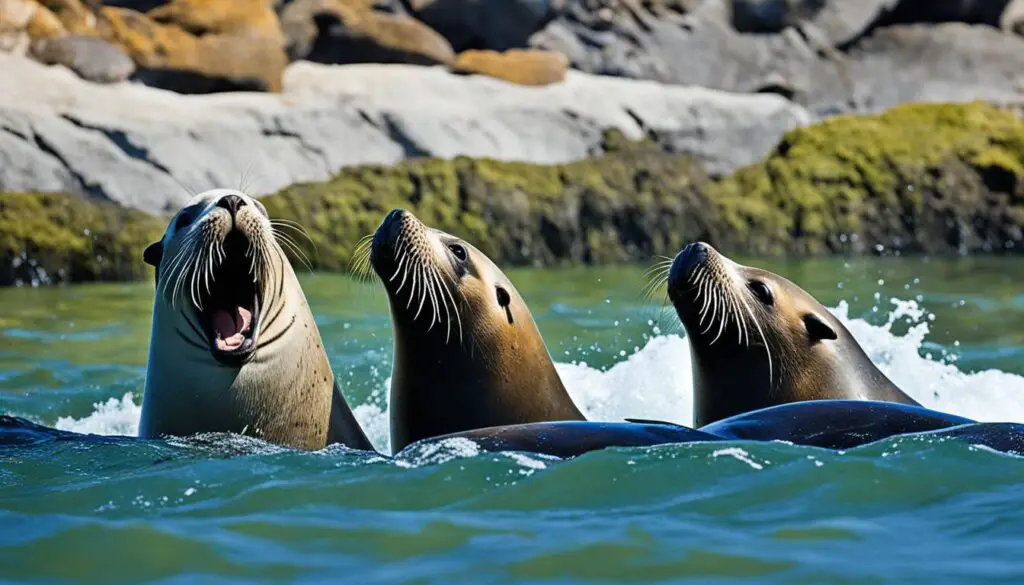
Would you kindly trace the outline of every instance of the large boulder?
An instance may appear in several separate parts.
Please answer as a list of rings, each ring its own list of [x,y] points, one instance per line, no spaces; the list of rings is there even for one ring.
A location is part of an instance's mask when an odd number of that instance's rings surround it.
[[[241,90],[280,92],[282,75],[287,62],[280,33],[268,32],[257,27],[234,29],[197,36],[174,24],[157,22],[148,16],[128,9],[104,7],[99,28],[101,37],[124,50],[139,66],[135,77],[147,84],[184,93],[206,93]],[[198,22],[204,17],[197,17],[194,22]],[[217,22],[210,17],[206,22]]]
[[[907,104],[875,116],[839,116],[790,132],[764,161],[738,171],[712,188],[712,201],[721,202],[721,220],[737,229],[720,231],[718,244],[727,249],[740,249],[757,254],[865,253],[879,250],[912,253],[1024,252],[1024,122],[1008,111],[986,104]]]
[[[99,85],[82,81],[63,68],[45,67],[29,60],[0,56],[0,191],[64,191],[95,196],[155,214],[177,206],[193,192],[216,186],[236,186],[249,174],[252,193],[265,194],[296,183],[325,180],[343,168],[360,164],[391,164],[406,158],[429,156],[449,159],[460,155],[547,164],[571,162],[602,152],[604,131],[615,128],[631,139],[648,137],[664,150],[688,155],[716,175],[759,160],[786,131],[810,122],[805,110],[780,97],[736,95],[701,88],[667,86],[652,82],[600,77],[569,71],[564,82],[542,87],[523,87],[480,76],[458,76],[439,68],[396,65],[355,65],[336,67],[298,61],[287,69],[282,94],[237,93],[212,96],[184,96],[135,84]]]
[[[258,35],[283,42],[283,38],[276,14],[268,0],[173,0],[167,4],[155,8],[147,12],[147,16],[157,22],[174,25],[197,36],[201,36],[212,33],[234,33]]]
[[[843,45],[866,33],[874,23],[884,16],[898,4],[901,0],[857,0],[853,2],[833,0],[829,1],[815,0],[731,0],[731,24],[738,32],[757,33],[780,33],[790,26],[807,31],[818,41],[830,47]]]
[[[485,50],[471,50],[458,54],[451,71],[464,74],[480,74],[522,85],[541,86],[560,82],[565,79],[569,61],[562,54],[548,51],[526,50],[513,49],[502,53]]]
[[[94,29],[97,23],[96,10],[99,4],[98,0],[39,0],[40,4],[52,12],[59,20],[66,31],[75,34],[86,34]]]
[[[34,39],[51,38],[64,33],[65,31],[60,19],[44,6],[40,5],[36,0],[0,0],[0,53],[23,55],[28,52]]]
[[[828,6],[797,27],[789,26],[777,34],[748,34],[737,32],[728,21],[706,7],[688,14],[667,12],[659,14],[636,6],[630,10],[592,10],[587,0],[565,0],[568,7],[530,40],[531,46],[565,53],[574,68],[593,73],[656,80],[667,83],[700,85],[728,91],[783,93],[820,116],[853,111],[877,111],[911,100],[952,100],[980,98],[1007,101],[1019,96],[1019,71],[1024,70],[1024,38],[1008,35],[991,26],[955,24],[935,25],[899,25],[870,29],[870,34],[846,38],[867,20],[848,20],[849,28],[829,28],[822,23]]]
[[[98,83],[114,83],[129,79],[135,73],[135,63],[124,51],[99,38],[73,34],[50,38],[37,39],[31,47],[31,56],[41,63],[48,65],[62,65],[70,69],[83,79]]]
[[[402,63],[428,65],[449,64],[454,61],[454,53],[450,45],[442,36],[419,21],[406,15],[375,11],[372,3],[355,0],[296,0],[286,5],[281,14],[281,21],[287,38],[288,52],[291,59],[305,59],[316,62],[336,64],[355,63]]]
[[[602,132],[601,154],[568,163],[544,165],[479,158],[420,158],[391,165],[363,165],[346,168],[324,181],[294,185],[262,199],[271,217],[301,224],[310,238],[299,242],[319,270],[348,271],[361,234],[370,233],[392,207],[409,208],[430,224],[472,241],[500,265],[539,265],[649,261],[653,256],[673,254],[688,241],[705,240],[729,254],[787,255],[908,253],[1024,253],[1024,121],[988,104],[917,104],[896,108],[878,116],[842,116],[789,132],[766,159],[716,182],[689,156],[666,153],[650,140],[630,141],[617,130]],[[0,193],[0,284],[54,280],[139,278],[152,272],[141,264],[141,250],[163,227],[161,220],[77,196]]]

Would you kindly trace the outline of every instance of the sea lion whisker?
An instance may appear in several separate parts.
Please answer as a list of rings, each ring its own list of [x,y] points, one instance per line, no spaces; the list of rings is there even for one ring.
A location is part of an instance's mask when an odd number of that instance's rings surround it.
[[[457,303],[451,291],[448,287],[448,279],[442,279],[442,284],[444,288],[444,292],[447,294],[452,304],[452,309],[455,315],[457,322],[459,333],[459,342],[461,347],[463,339],[460,311]]]
[[[421,291],[419,304],[416,312],[412,320],[416,320],[421,312],[427,297],[427,288],[424,276],[425,270],[422,264],[417,269],[417,277]],[[432,321],[429,328],[428,326],[428,332],[433,323]]]
[[[185,280],[189,278],[189,274],[194,268],[194,264],[191,265],[186,261],[190,258],[194,258],[195,254],[193,247],[192,242],[186,239],[181,244],[179,250],[180,260],[181,264],[177,266],[176,275],[173,288],[171,294],[172,309],[175,308],[175,304],[179,296],[178,289],[184,285]]]
[[[451,326],[451,313],[448,306],[448,300],[444,294],[446,288],[436,266],[432,266],[432,277],[437,287],[437,295],[441,300],[445,312],[446,334],[446,338],[445,343],[448,344],[450,340]]]
[[[412,279],[410,283],[410,288],[408,293],[408,297],[406,307],[407,311],[408,310],[415,297],[417,282],[417,276],[416,267],[412,265]],[[407,268],[405,273],[409,273],[409,268]],[[405,275],[403,275],[403,280],[405,279]]]
[[[195,237],[193,232],[186,235],[180,242],[176,253],[169,264],[168,273],[167,277],[164,281],[163,291],[166,296],[167,283],[168,285],[175,274],[183,268],[182,261],[192,254],[191,243]],[[171,297],[173,308],[173,302],[174,296]]]
[[[699,334],[704,335],[708,333],[714,325],[718,314],[719,299],[720,295],[718,289],[713,289],[710,294],[711,300],[711,314],[706,327]]]
[[[298,222],[284,219],[273,219],[268,221],[272,227],[288,228],[294,230],[308,240],[314,247],[315,250],[318,244],[313,240],[304,226]]]
[[[395,292],[396,296],[400,294],[403,288],[408,277],[408,265],[403,270],[402,264],[407,259],[403,256],[400,260],[399,268],[401,271],[402,279],[398,287]],[[391,280],[395,279],[393,276]],[[397,271],[396,274],[397,277]]]
[[[723,295],[723,307],[722,316],[719,322],[719,329],[714,339],[710,343],[712,346],[721,336],[729,319],[729,305],[728,303],[729,299],[727,295]]]
[[[433,274],[436,270],[432,265],[426,272],[426,277],[428,284],[428,290],[430,295],[432,308],[433,308],[433,318],[430,327],[431,329],[435,323],[440,324],[441,322],[440,309],[437,296],[436,285],[436,281]]]
[[[293,253],[311,273],[314,271],[310,261],[304,251],[303,252],[297,243],[285,234],[280,233],[272,228],[272,233],[282,247]]]
[[[774,383],[773,370],[773,364],[771,354],[771,349],[768,340],[750,307],[748,300],[743,299],[743,304],[749,317],[754,324],[764,344],[769,368],[769,388],[772,388]]]

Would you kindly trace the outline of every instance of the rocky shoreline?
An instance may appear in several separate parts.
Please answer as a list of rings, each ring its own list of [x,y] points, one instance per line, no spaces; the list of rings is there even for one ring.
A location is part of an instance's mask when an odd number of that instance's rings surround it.
[[[566,163],[545,165],[480,158],[420,158],[391,165],[348,166],[328,181],[294,185],[262,198],[271,215],[302,223],[315,245],[302,244],[317,270],[348,271],[356,241],[373,230],[387,211],[398,206],[414,209],[425,221],[471,240],[501,265],[540,266],[648,261],[655,255],[672,255],[687,241],[703,238],[729,253],[754,253],[764,255],[1021,253],[1024,249],[1024,122],[1016,113],[981,102],[969,104],[915,104],[896,107],[880,115],[845,115],[789,131],[765,159],[719,179],[709,176],[700,162],[686,155],[667,152],[651,139],[635,141],[614,130],[603,133],[599,155]],[[162,232],[166,219],[75,195],[5,194],[0,197],[0,284],[137,279],[150,273],[141,263],[141,248]]]
[[[263,198],[274,214],[305,224],[317,246],[312,258],[322,270],[347,270],[353,245],[393,206],[410,207],[436,225],[473,240],[499,262],[511,266],[638,261],[673,253],[685,240],[706,239],[731,252],[804,255],[878,253],[1016,253],[1022,246],[1024,167],[1024,0],[857,0],[340,0],[0,0],[0,284],[136,279],[148,274],[137,253],[162,231],[166,216],[193,193],[214,187],[238,187]]]
[[[62,68],[43,66],[26,59],[0,56],[0,190],[69,192],[98,197],[153,214],[183,203],[189,192],[244,183],[255,194],[267,194],[296,183],[326,180],[344,168],[362,164],[391,164],[411,158],[468,156],[546,164],[569,162],[600,153],[602,131],[616,128],[631,138],[652,137],[667,151],[697,157],[712,173],[724,173],[759,160],[786,131],[812,121],[804,109],[778,96],[734,94],[696,87],[671,86],[571,72],[563,83],[542,87],[521,87],[485,77],[461,77],[438,68],[403,65],[364,65],[330,66],[298,61],[287,69],[281,94],[243,92],[190,96],[133,84],[91,84]]]

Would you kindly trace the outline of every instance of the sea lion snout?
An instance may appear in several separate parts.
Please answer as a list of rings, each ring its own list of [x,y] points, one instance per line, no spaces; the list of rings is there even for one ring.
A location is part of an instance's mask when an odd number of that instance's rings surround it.
[[[711,247],[702,242],[692,242],[677,254],[670,269],[667,285],[670,296],[674,299],[682,292],[692,286],[692,275],[697,268],[706,262]]]
[[[233,220],[236,217],[239,209],[247,204],[245,200],[240,196],[236,194],[230,194],[223,197],[217,202],[217,206],[226,209],[230,214]]]
[[[370,259],[373,266],[379,270],[396,262],[397,249],[403,230],[414,216],[405,210],[397,207],[388,214],[374,233],[371,244],[370,253]]]

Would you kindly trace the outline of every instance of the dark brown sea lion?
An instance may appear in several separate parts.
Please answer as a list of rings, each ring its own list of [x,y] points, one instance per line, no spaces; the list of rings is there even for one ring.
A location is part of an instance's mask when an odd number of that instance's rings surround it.
[[[386,217],[371,239],[368,260],[388,293],[394,336],[394,353],[390,403],[392,452],[396,452],[416,440],[486,427],[548,421],[585,420],[563,385],[527,306],[510,281],[486,256],[470,244],[447,233],[427,227],[408,211],[395,209]]]
[[[145,261],[156,267],[156,289],[150,350],[139,432],[142,438],[221,432],[256,436],[269,442],[302,449],[316,449],[339,442],[356,449],[373,450],[338,388],[316,325],[299,282],[277,239],[263,204],[241,192],[219,188],[195,196],[172,218],[162,239],[145,249]]]
[[[694,424],[698,428],[728,417],[772,406],[801,401],[832,399],[874,400],[913,405],[919,404],[902,391],[876,367],[847,329],[822,305],[797,285],[771,272],[735,263],[703,242],[691,243],[675,257],[668,275],[668,294],[687,333],[691,350],[694,391]]]

